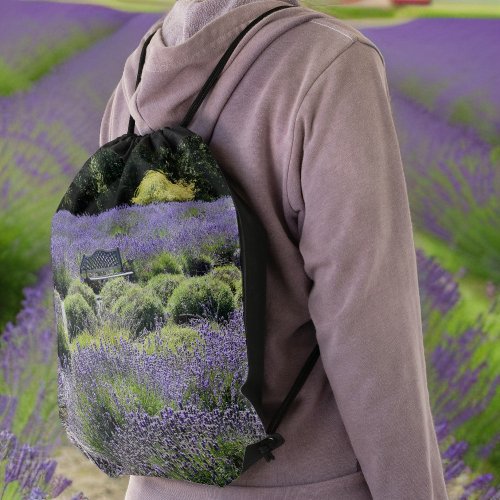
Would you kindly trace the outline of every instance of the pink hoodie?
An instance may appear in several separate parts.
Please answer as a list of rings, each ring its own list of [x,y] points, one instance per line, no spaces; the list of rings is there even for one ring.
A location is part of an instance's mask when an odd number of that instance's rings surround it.
[[[270,258],[267,271],[267,334],[263,398],[269,421],[317,340],[322,355],[278,429],[287,442],[274,451],[275,461],[260,460],[226,488],[155,477],[131,476],[125,500],[219,500],[327,499],[332,500],[447,500],[443,470],[429,403],[415,252],[406,186],[387,84],[384,59],[378,48],[358,30],[335,18],[298,5],[267,16],[249,31],[231,56],[218,82],[199,108],[189,127],[204,138],[239,193],[260,217],[270,237]],[[136,132],[142,134],[180,122],[216,63],[239,32],[258,15],[274,7],[294,2],[273,0],[234,3],[232,8],[210,13],[194,1],[182,29],[178,23],[179,4],[150,28],[127,60],[122,77],[110,99],[103,116],[100,139],[101,145],[126,132],[130,112],[136,121]],[[141,46],[147,35],[162,25],[148,47],[141,83],[134,91]],[[223,2],[210,0],[208,5],[222,8]],[[166,45],[170,26],[173,45]],[[356,458],[363,469],[356,471]]]

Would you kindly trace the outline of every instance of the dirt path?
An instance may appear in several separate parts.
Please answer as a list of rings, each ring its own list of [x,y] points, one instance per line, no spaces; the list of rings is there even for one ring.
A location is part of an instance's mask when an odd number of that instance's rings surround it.
[[[87,496],[89,500],[123,500],[128,484],[129,476],[125,476],[117,478],[111,478],[104,473],[85,457],[81,451],[69,442],[64,435],[63,440],[64,445],[60,447],[54,457],[58,463],[56,473],[62,474],[73,482],[58,499],[65,500],[70,500],[72,496],[81,491]]]

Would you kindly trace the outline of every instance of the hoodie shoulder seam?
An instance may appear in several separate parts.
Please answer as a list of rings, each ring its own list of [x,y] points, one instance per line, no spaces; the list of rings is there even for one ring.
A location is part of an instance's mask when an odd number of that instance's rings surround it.
[[[347,44],[344,48],[337,53],[334,58],[330,60],[320,72],[314,77],[301,98],[299,104],[297,105],[293,120],[293,125],[292,140],[290,146],[284,175],[285,177],[285,191],[287,203],[289,207],[293,212],[298,212],[293,207],[290,202],[288,187],[288,179],[293,150],[296,139],[296,134],[297,122],[300,111],[304,102],[317,81],[325,74],[338,58],[342,54],[345,52],[359,40],[356,37],[355,39],[347,37],[351,39],[351,43]]]

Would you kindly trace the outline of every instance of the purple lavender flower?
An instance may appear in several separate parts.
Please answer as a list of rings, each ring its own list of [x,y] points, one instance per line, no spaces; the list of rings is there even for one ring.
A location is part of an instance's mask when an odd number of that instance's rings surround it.
[[[55,497],[64,491],[71,482],[62,476],[54,474],[56,464],[55,460],[48,458],[45,452],[42,448],[23,443],[12,433],[6,430],[0,430],[0,464],[4,469],[2,496],[7,490],[13,498],[14,493],[23,497],[35,500]]]
[[[384,28],[366,28],[361,30],[373,40],[382,51],[387,62],[388,77],[393,91],[403,92],[408,96],[424,105],[428,111],[455,123],[462,123],[477,130],[483,140],[495,142],[500,132],[500,67],[490,62],[498,59],[500,41],[497,19],[444,18],[428,19],[417,19],[401,25]],[[420,36],[425,32],[425,37]]]
[[[419,19],[399,26],[362,30],[376,43],[383,53],[386,62],[393,112],[404,165],[413,220],[417,229],[425,231],[450,244],[453,250],[459,252],[468,269],[482,278],[496,282],[500,277],[499,244],[497,222],[500,218],[500,170],[498,166],[498,138],[500,131],[500,72],[497,65],[492,65],[487,61],[495,59],[499,44],[498,25],[497,20],[475,19]],[[426,32],[425,40],[417,34]]]

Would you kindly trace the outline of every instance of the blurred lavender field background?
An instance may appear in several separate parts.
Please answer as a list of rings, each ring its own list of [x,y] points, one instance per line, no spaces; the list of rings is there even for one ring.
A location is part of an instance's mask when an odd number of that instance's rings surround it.
[[[430,18],[377,27],[360,27],[380,48],[386,60],[393,109],[408,186],[416,246],[429,387],[434,419],[451,499],[500,499],[500,304],[500,64],[500,19]],[[0,400],[0,498],[123,499],[128,478],[111,479],[102,473],[67,441],[60,423],[57,406],[57,348],[51,308],[52,281],[48,268],[50,220],[71,178],[97,148],[100,122],[104,107],[120,77],[125,59],[161,13],[141,14],[90,5],[0,0],[0,274]]]

